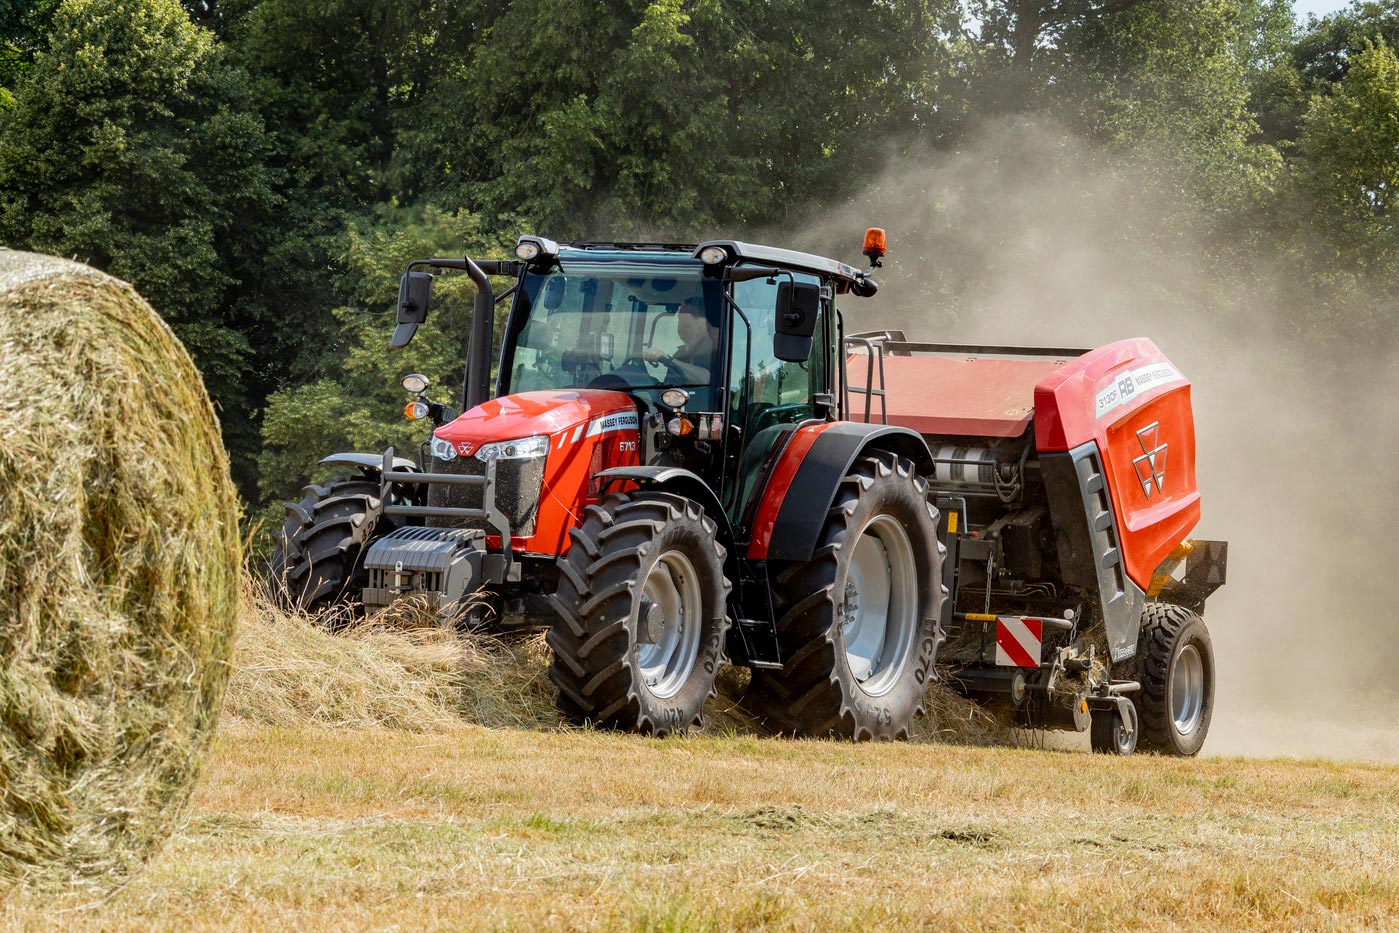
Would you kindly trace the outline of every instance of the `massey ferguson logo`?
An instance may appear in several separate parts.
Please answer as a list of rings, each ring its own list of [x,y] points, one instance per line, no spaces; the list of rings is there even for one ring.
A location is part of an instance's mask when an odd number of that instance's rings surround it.
[[[1159,435],[1159,422],[1153,422],[1136,432],[1143,454],[1132,462],[1146,498],[1150,499],[1154,484],[1156,491],[1163,491],[1168,449],[1168,443],[1158,443]]]
[[[468,441],[461,441],[456,444],[458,453],[462,456],[466,456],[470,455],[474,447],[473,443]]]

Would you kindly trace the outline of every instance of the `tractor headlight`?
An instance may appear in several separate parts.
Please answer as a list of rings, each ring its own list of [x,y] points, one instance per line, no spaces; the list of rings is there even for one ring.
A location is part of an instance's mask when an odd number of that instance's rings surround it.
[[[457,458],[457,452],[452,442],[445,440],[434,435],[431,440],[431,450],[433,457],[440,460],[449,461]]]
[[[703,263],[707,265],[715,265],[724,262],[728,257],[727,251],[723,248],[718,246],[709,246],[700,252],[700,258]]]
[[[401,383],[404,389],[408,392],[415,395],[420,395],[428,390],[431,381],[425,375],[413,373],[403,377]]]
[[[475,454],[476,458],[483,462],[500,459],[528,459],[545,456],[549,448],[549,438],[545,434],[515,440],[505,441],[483,445]]]

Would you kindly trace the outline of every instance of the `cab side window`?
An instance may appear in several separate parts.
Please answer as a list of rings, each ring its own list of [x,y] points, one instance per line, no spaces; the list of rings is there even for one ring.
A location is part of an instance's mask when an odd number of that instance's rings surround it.
[[[745,375],[751,380],[749,387],[749,404],[767,407],[809,404],[812,393],[822,391],[824,359],[819,323],[811,357],[808,361],[795,363],[778,360],[773,351],[773,340],[776,324],[777,283],[761,279],[733,285],[734,300],[747,314],[752,326],[751,372],[744,370],[747,333],[740,320],[735,318],[733,397],[737,403],[742,389]],[[796,280],[817,283],[816,277],[797,274]]]
[[[801,362],[786,362],[774,356],[773,341],[776,325],[777,282],[761,279],[733,284],[733,298],[751,322],[751,335],[736,314],[733,323],[729,420],[741,427],[740,442],[743,446],[737,466],[737,482],[730,484],[733,496],[727,504],[733,519],[739,522],[769,451],[788,426],[814,417],[813,395],[825,391],[824,323],[818,320],[810,358]],[[796,281],[820,283],[816,277],[797,273]]]

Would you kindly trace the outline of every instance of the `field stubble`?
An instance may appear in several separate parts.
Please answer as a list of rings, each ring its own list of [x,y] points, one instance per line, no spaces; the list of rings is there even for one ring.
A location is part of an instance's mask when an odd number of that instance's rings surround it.
[[[15,893],[4,907],[6,922],[33,928],[629,928],[652,929],[762,928],[1387,929],[1399,925],[1399,768],[1312,760],[1106,758],[1075,753],[926,742],[874,745],[771,739],[755,735],[732,701],[736,681],[713,704],[704,733],[662,741],[563,728],[550,710],[540,647],[531,639],[509,646],[412,628],[364,629],[334,639],[261,606],[245,618],[226,722],[189,821],[149,870],[106,901]],[[943,719],[968,712],[940,697]]]

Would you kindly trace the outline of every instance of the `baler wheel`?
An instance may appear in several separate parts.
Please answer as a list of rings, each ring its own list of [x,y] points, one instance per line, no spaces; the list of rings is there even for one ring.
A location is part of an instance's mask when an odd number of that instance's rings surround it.
[[[1214,696],[1214,662],[1211,640],[1203,619],[1189,609],[1168,603],[1150,603],[1144,610],[1137,657],[1142,688],[1137,700],[1141,725],[1139,748],[1168,755],[1187,757],[1196,755],[1202,747],[1210,726]]]
[[[286,504],[288,517],[282,529],[274,533],[275,550],[265,569],[267,583],[276,601],[289,610],[317,613],[338,605],[355,606],[368,577],[359,559],[372,533],[379,530],[369,517],[379,509],[380,484],[363,477],[339,477],[325,483],[306,486],[301,501]]]
[[[1120,755],[1131,755],[1137,746],[1140,732],[1139,719],[1134,704],[1128,703],[1123,707],[1093,710],[1091,716],[1090,739],[1093,752],[1098,753]],[[1128,713],[1125,719],[1121,711],[1124,707]]]
[[[812,560],[771,569],[779,618],[778,631],[783,667],[779,670],[755,670],[746,701],[774,731],[809,736],[837,736],[859,740],[907,738],[913,718],[923,712],[925,695],[940,639],[939,620],[945,589],[942,585],[943,546],[936,537],[937,513],[926,498],[926,482],[916,474],[912,462],[888,452],[874,451],[860,458],[840,484]]]
[[[717,541],[717,526],[693,500],[667,493],[614,494],[587,509],[581,526],[573,530],[570,550],[559,563],[559,586],[552,599],[557,618],[546,638],[554,654],[549,676],[558,689],[558,708],[571,720],[661,736],[700,723],[704,702],[714,694],[715,676],[723,658],[728,584],[723,571],[725,551]]]

